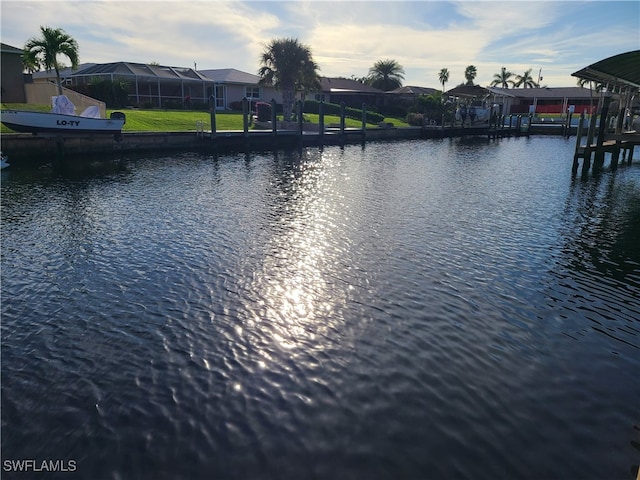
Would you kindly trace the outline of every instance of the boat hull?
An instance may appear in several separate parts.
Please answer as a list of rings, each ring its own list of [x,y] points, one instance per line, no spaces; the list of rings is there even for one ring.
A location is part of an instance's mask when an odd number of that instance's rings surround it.
[[[79,116],[52,113],[11,110],[2,110],[0,121],[9,128],[17,132],[34,133],[75,134],[119,134],[126,121],[123,114],[107,119],[83,117]]]

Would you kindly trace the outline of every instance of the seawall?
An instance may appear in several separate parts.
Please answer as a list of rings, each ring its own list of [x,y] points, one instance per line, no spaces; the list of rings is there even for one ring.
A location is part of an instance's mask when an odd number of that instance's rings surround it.
[[[372,141],[388,141],[409,139],[472,136],[484,136],[488,137],[536,134],[562,134],[561,125],[540,128],[533,124],[527,133],[514,129],[490,129],[486,126],[445,128],[435,127],[370,128],[363,131],[358,128],[345,128],[343,132],[337,128],[328,128],[322,136],[316,131],[280,130],[275,133],[270,130],[228,131],[217,131],[215,137],[209,132],[123,132],[119,138],[109,135],[64,136],[40,134],[16,133],[3,134],[0,138],[2,152],[14,162],[24,158],[73,157],[91,155],[119,155],[140,152],[187,151],[253,151],[298,148],[311,146],[351,144]]]
[[[339,129],[330,129],[322,135],[316,132],[299,132],[295,130],[282,130],[275,133],[269,130],[231,131],[218,131],[213,138],[210,132],[123,132],[119,139],[109,135],[67,136],[20,133],[2,134],[1,139],[1,149],[12,162],[24,158],[60,156],[69,157],[98,154],[118,154],[139,152],[192,150],[196,151],[219,150],[244,151],[265,150],[366,142],[366,141],[422,138],[422,130],[419,126],[406,128],[383,128],[366,130],[346,128],[342,133]]]

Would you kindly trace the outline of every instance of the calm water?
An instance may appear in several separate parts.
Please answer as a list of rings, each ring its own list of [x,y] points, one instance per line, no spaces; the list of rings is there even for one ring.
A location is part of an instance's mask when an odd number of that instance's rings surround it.
[[[15,168],[2,173],[2,478],[15,478],[6,468],[7,459],[75,461],[76,472],[60,478],[129,479],[628,479],[640,455],[640,162],[584,179],[571,179],[574,139],[534,137],[494,141],[412,141],[261,154],[220,155],[182,154]]]

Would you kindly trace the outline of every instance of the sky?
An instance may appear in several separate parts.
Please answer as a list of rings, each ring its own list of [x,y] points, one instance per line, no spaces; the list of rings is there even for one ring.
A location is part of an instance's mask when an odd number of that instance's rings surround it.
[[[1,42],[21,49],[30,37],[39,36],[39,26],[62,28],[79,43],[80,63],[105,63],[123,61],[205,69],[232,68],[255,74],[260,66],[260,55],[270,40],[291,36],[309,47],[323,77],[364,77],[377,60],[394,59],[404,67],[404,85],[441,88],[437,74],[445,67],[450,73],[447,90],[463,82],[465,68],[473,64],[477,70],[476,84],[487,86],[503,66],[516,75],[531,69],[533,78],[542,77],[541,85],[552,87],[576,86],[576,80],[571,73],[609,56],[640,49],[640,4],[637,0],[621,1],[555,1],[547,0],[502,2],[485,0],[445,1],[428,0],[405,1],[357,0],[353,1],[301,0],[224,1],[214,0],[132,0],[72,1],[0,0]]]

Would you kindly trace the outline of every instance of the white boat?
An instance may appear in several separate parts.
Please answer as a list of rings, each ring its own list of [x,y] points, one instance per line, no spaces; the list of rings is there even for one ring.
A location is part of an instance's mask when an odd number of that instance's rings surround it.
[[[52,98],[53,108],[51,112],[44,112],[13,110],[0,110],[0,121],[9,128],[17,132],[65,134],[119,134],[126,121],[126,115],[121,112],[113,112],[108,119],[100,118],[98,107],[89,107],[81,115],[75,115],[75,108],[65,95]]]

